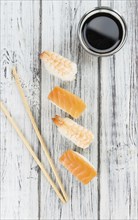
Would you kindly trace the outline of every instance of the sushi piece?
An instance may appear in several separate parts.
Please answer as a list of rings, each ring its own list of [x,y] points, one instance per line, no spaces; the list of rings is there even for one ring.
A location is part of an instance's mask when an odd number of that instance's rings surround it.
[[[56,115],[55,118],[52,119],[53,121],[58,127],[59,132],[64,136],[70,140],[79,147],[84,149],[88,147],[92,141],[93,140],[93,136],[92,132],[83,127],[72,120],[68,118],[61,118],[60,116]]]
[[[67,150],[60,158],[59,160],[62,165],[69,171],[80,181],[81,181],[84,185],[89,183],[96,175],[97,177],[97,173],[95,169],[91,163],[84,157],[78,153],[72,150]]]
[[[77,65],[69,60],[58,54],[54,52],[48,51],[44,51],[44,52],[40,54],[40,60],[41,58],[44,62],[45,66],[49,73],[63,80],[64,81],[71,81],[75,79],[75,76],[77,72]]]
[[[83,111],[85,110],[86,106],[85,104],[80,98],[66,90],[59,87],[55,87],[50,93],[48,96],[48,99],[54,104],[69,114],[74,118],[79,118]]]

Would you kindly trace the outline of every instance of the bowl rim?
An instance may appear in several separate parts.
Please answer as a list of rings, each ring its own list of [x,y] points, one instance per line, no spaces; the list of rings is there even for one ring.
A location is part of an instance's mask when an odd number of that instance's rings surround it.
[[[96,7],[93,9],[86,12],[81,18],[78,25],[78,34],[80,42],[83,48],[89,53],[96,56],[101,57],[110,56],[114,54],[120,50],[124,45],[127,39],[128,32],[127,30],[127,26],[124,17],[117,11],[109,7],[103,6],[99,7]],[[101,12],[110,14],[116,18],[120,23],[122,27],[123,32],[123,36],[121,41],[120,43],[113,51],[105,53],[100,53],[90,50],[85,43],[82,36],[82,28],[86,20],[93,15],[97,13],[101,13]]]

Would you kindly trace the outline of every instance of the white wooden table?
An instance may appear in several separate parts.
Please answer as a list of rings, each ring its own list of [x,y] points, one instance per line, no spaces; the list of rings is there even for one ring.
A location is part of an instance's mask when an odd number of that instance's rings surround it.
[[[32,158],[3,114],[1,112],[1,220],[15,219],[27,220],[46,219],[44,220],[70,219],[79,220],[83,219],[102,220],[116,219],[125,220],[134,220],[138,219],[138,187],[137,183],[138,173],[137,153],[138,141],[138,0],[76,0],[72,1],[24,0],[20,1],[16,0],[1,0],[1,98],[34,148],[35,152],[48,168],[49,174],[51,172],[23,106],[16,87],[15,82],[11,74],[11,69],[13,65],[17,66],[26,95],[36,120],[43,136],[47,144],[70,198],[69,202],[63,206]],[[79,20],[84,13],[99,5],[109,6],[119,11],[124,17],[128,26],[128,38],[124,47],[114,56],[100,59],[88,54],[81,48],[77,35],[77,27]],[[76,147],[66,139],[61,137],[51,119],[56,113],[65,117],[65,113],[59,110],[48,101],[47,95],[56,84],[71,91],[81,97],[87,104],[87,109],[78,122],[93,131],[95,137],[94,141],[90,147],[84,151]],[[76,181],[74,177],[69,173],[59,164],[58,159],[63,152],[70,148],[74,149],[80,152],[90,160],[98,170],[98,178],[95,178],[89,185],[85,186]],[[77,63],[78,67],[77,79],[73,82],[65,83],[49,75],[44,68],[39,59],[39,53],[44,50],[51,50],[59,53]]]

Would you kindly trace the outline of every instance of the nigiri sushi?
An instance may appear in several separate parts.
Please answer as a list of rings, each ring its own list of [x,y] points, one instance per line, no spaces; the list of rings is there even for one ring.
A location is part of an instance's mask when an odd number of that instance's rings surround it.
[[[54,52],[49,51],[45,51],[40,54],[40,60],[41,58],[44,62],[45,66],[49,73],[63,80],[64,81],[71,81],[75,79],[75,76],[77,72],[77,65],[69,60],[70,59],[65,58],[62,56]]]
[[[90,162],[84,157],[78,153],[72,150],[67,150],[60,158],[59,160],[62,165],[69,171],[80,181],[81,181],[84,185],[89,183],[97,174],[96,170]]]
[[[79,118],[82,113],[85,109],[86,108],[86,104],[78,97],[75,95],[64,89],[59,87],[56,87],[49,93],[48,98],[51,102],[69,114],[74,118]]]
[[[52,119],[53,121],[58,127],[59,132],[64,136],[70,140],[79,147],[84,149],[88,147],[92,141],[93,140],[93,136],[92,132],[88,130],[82,126],[78,124],[72,120],[68,118],[61,118],[60,116],[56,115],[55,118]]]

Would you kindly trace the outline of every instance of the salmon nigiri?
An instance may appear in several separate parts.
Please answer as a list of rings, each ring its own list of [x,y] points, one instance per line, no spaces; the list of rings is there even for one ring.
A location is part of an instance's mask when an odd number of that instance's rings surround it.
[[[65,58],[62,56],[54,52],[48,51],[44,51],[44,52],[40,54],[40,60],[41,58],[44,62],[45,66],[49,73],[63,80],[64,81],[71,81],[75,79],[75,76],[77,72],[77,65],[69,60],[70,59]]]
[[[97,173],[94,167],[87,160],[87,159],[78,153],[72,150],[67,150],[60,158],[59,160],[62,165],[68,170],[80,181],[84,184],[88,184],[96,175],[97,177]]]
[[[79,118],[83,111],[85,110],[86,106],[86,105],[80,98],[66,90],[57,86],[52,90],[48,96],[48,98],[50,101],[61,109],[68,113],[74,118]]]
[[[56,115],[55,118],[52,119],[53,121],[58,127],[59,132],[63,135],[70,140],[79,147],[83,148],[84,149],[88,147],[92,141],[93,140],[93,136],[92,132],[88,130],[82,126],[78,124],[72,120],[68,118],[61,118],[60,116]]]

